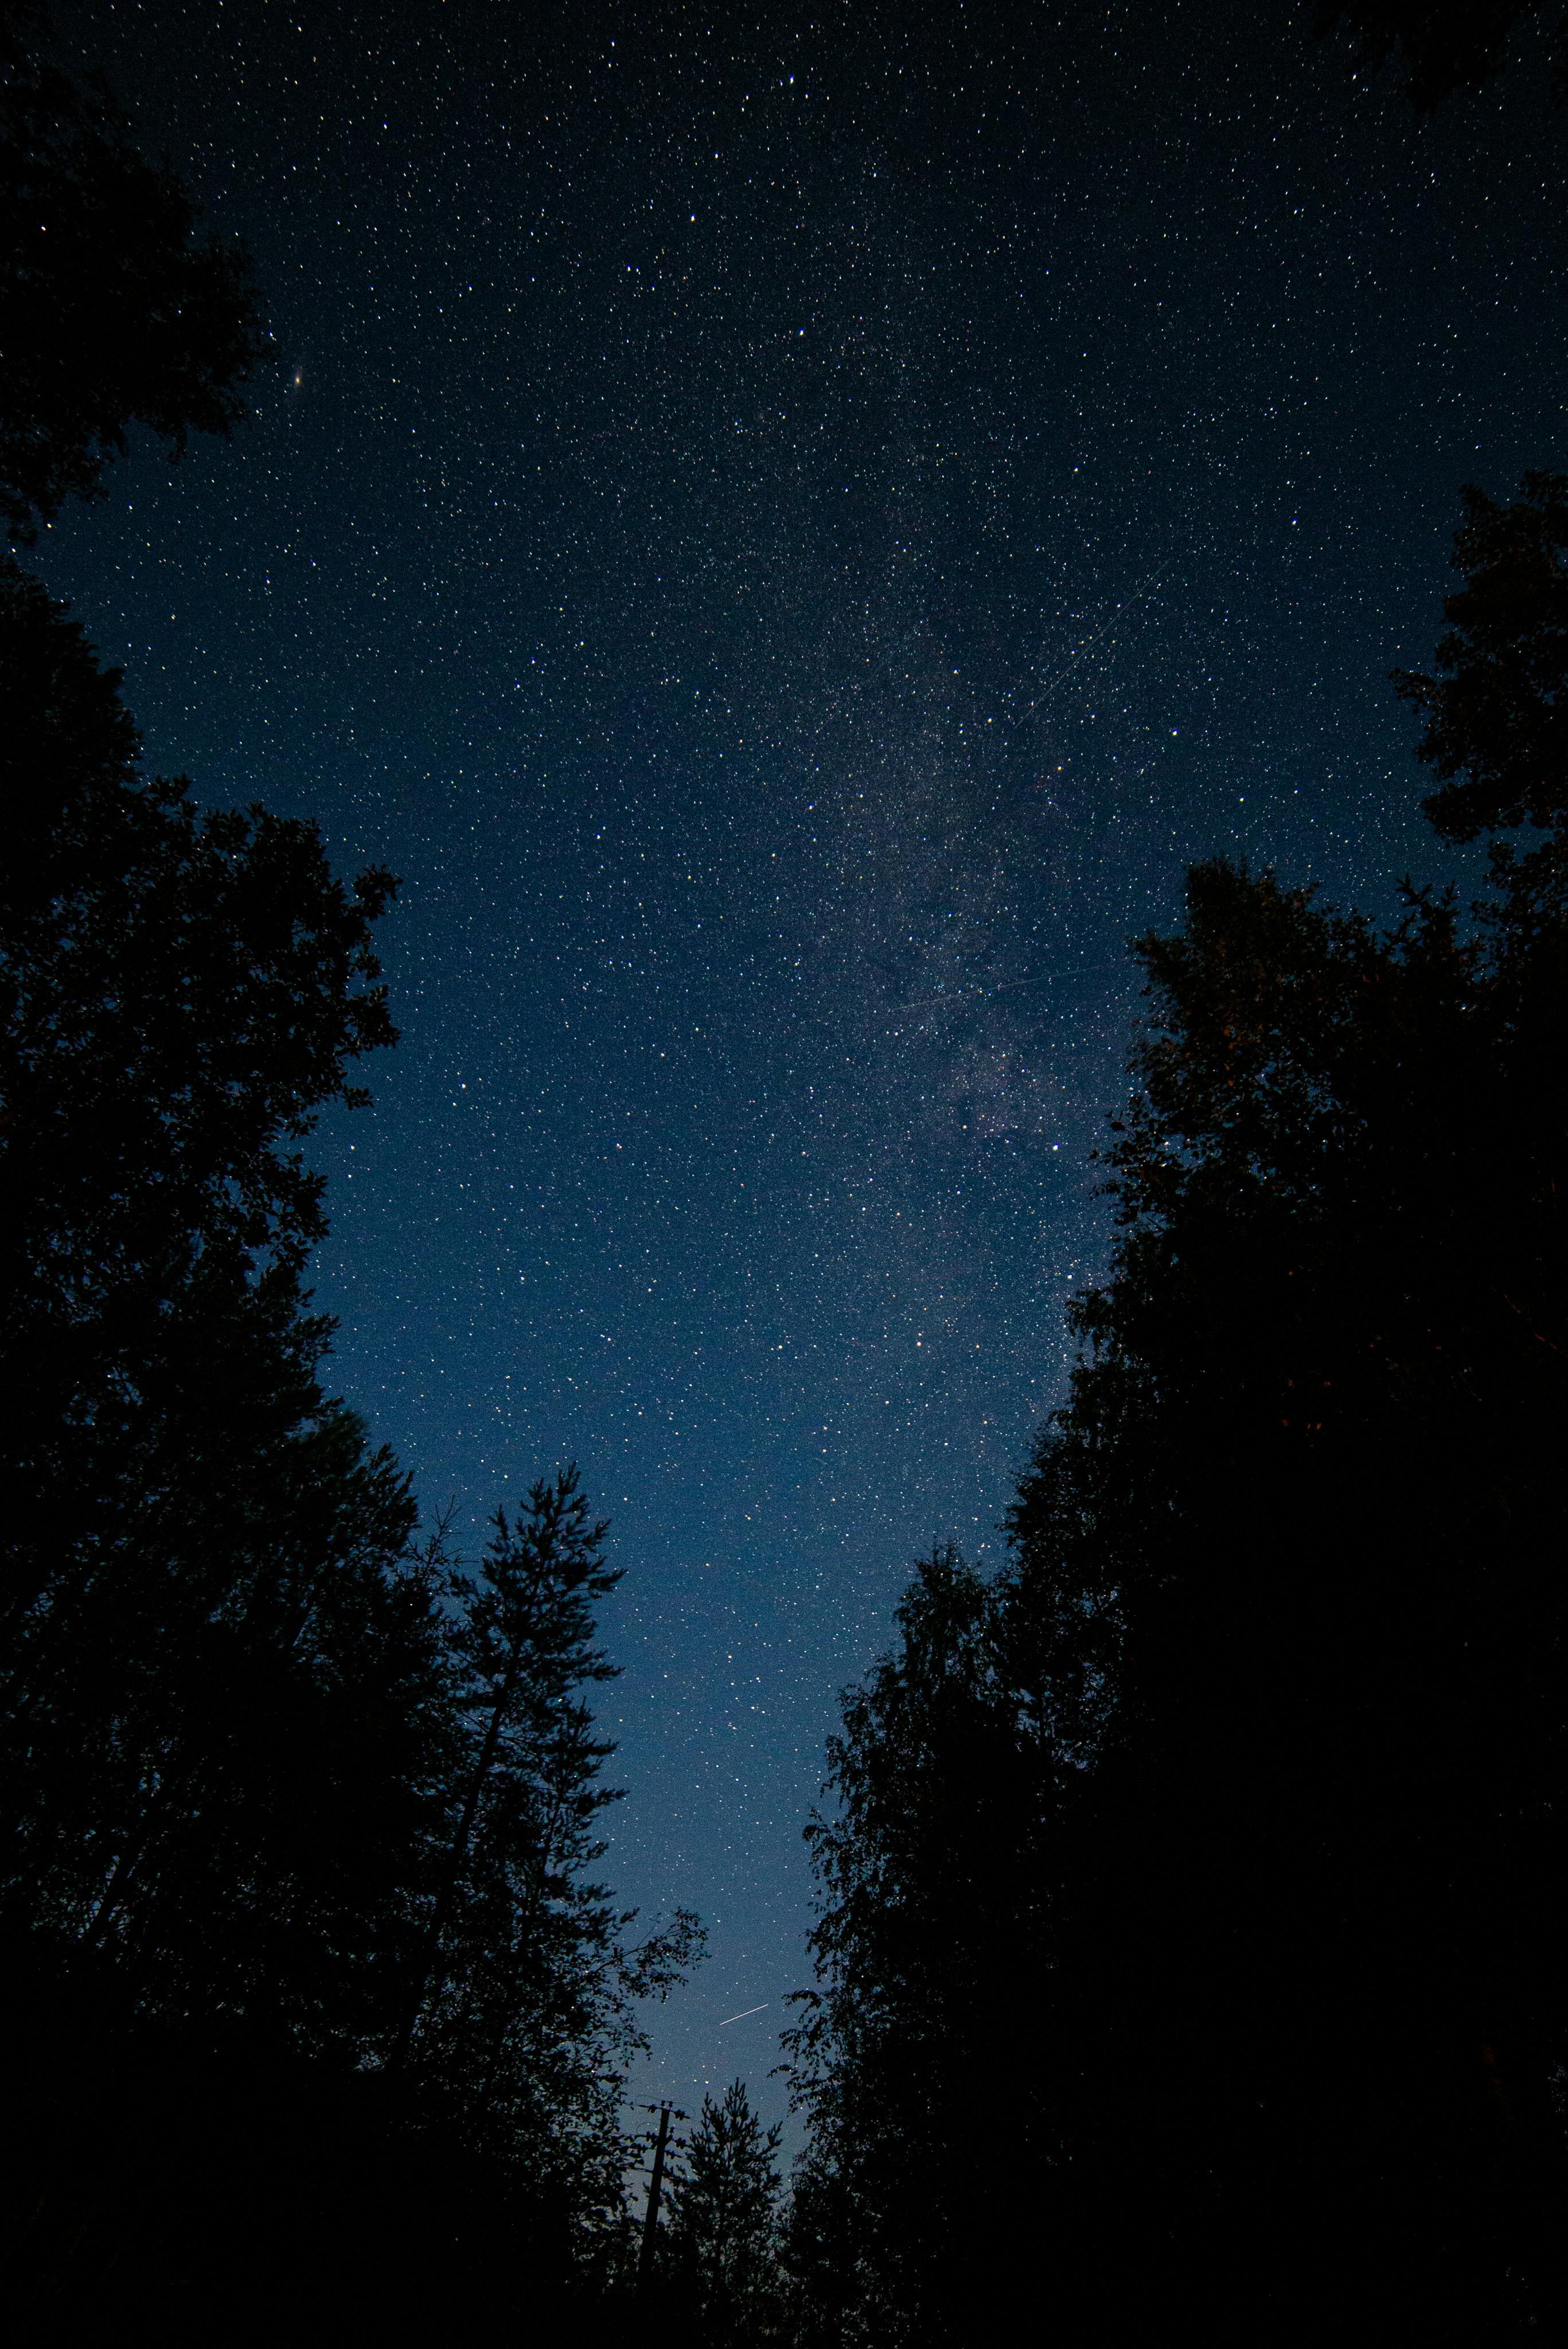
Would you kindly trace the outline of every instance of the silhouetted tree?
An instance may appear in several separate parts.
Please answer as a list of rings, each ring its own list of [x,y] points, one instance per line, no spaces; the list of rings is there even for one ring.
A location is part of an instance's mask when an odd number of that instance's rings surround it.
[[[824,1880],[810,2154],[794,2231],[817,2259],[823,2339],[939,2338],[994,2338],[1002,2290],[984,2219],[1024,2181],[1042,2222],[1040,2298],[1069,2333],[1118,2339],[1181,2307],[1218,2339],[1277,2338],[1354,2319],[1371,2336],[1490,2340],[1560,2323],[1568,2013],[1557,1971],[1568,1795],[1568,1530],[1559,1454],[1568,1400],[1568,1287],[1560,1208],[1568,1160],[1568,815],[1557,714],[1568,671],[1562,484],[1534,476],[1512,510],[1469,496],[1438,678],[1405,681],[1427,714],[1438,824],[1461,836],[1504,826],[1477,917],[1417,890],[1390,932],[1232,864],[1194,869],[1183,932],[1139,946],[1151,989],[1134,1101],[1109,1154],[1121,1227],[1109,1278],[1075,1308],[1084,1350],[1067,1404],[1045,1431],[1012,1515],[1012,1565],[940,1630],[947,1679],[909,1648],[850,1700],[831,1765],[840,1812],[817,1836]],[[944,1970],[976,1982],[987,1948],[1036,1992],[1029,2054],[974,2031],[979,1998],[931,1999]],[[966,1690],[951,1759],[926,1772],[898,1708],[950,1682]],[[1033,1774],[1022,1693],[1035,1686],[1053,1733]],[[956,1806],[950,1843],[925,1842],[924,1785]],[[924,2064],[919,2021],[940,2049],[968,2048],[969,2077]],[[979,2125],[969,2076],[1008,2083]],[[1009,1920],[1036,1913],[1033,1961]]]
[[[314,828],[265,814],[198,816],[181,785],[143,781],[117,688],[61,609],[11,568],[0,573],[0,690],[14,843],[0,898],[0,1451],[9,1495],[1,1671],[10,1836],[3,1899],[11,1909],[116,1944],[182,2005],[311,1999],[268,1920],[314,1964],[355,1944],[340,1908],[366,1893],[365,1870],[391,1869],[373,1901],[402,1900],[417,1821],[428,1680],[440,1653],[432,1592],[403,1560],[414,1509],[395,1466],[317,1381],[329,1325],[307,1311],[301,1274],[323,1227],[320,1179],[305,1171],[296,1146],[324,1102],[360,1099],[347,1074],[357,1057],[392,1037],[368,939],[393,883],[376,872],[348,891],[331,876]],[[400,1826],[383,1798],[399,1784],[415,1806]],[[404,1708],[372,1734],[376,1707]]]
[[[1568,84],[1568,21],[1558,0],[1319,0],[1315,26],[1320,36],[1343,24],[1355,40],[1358,64],[1372,75],[1381,71],[1397,54],[1406,71],[1406,92],[1417,113],[1427,114],[1460,90],[1475,90],[1503,67],[1511,36],[1522,22],[1543,19],[1552,26],[1551,78],[1553,95],[1560,98]]]
[[[1496,843],[1493,889],[1469,927],[1451,905],[1417,894],[1391,935],[1223,864],[1193,873],[1184,936],[1143,943],[1155,1005],[1134,1108],[1113,1155],[1125,1232],[1111,1280],[1079,1309],[1090,1352],[1014,1516],[1021,1561],[1052,1561],[1064,1525],[1088,1520],[1116,1568],[1126,1630],[1115,1735],[1097,1779],[1081,1932],[1063,1982],[1096,2094],[1073,2131],[1116,2230],[1143,2208],[1153,2293],[1211,2288],[1224,2243],[1230,2323],[1285,2322],[1313,2266],[1322,2292],[1443,2337],[1475,2337],[1503,2320],[1510,2289],[1544,2322],[1560,2294],[1548,2207],[1562,2189],[1562,2134],[1549,2099],[1568,2020],[1552,1982],[1563,1813],[1563,1505],[1552,1432],[1564,1409],[1563,1237],[1564,946],[1561,755],[1549,723],[1563,678],[1558,487],[1536,479],[1509,514],[1470,497],[1442,685],[1407,680],[1431,719],[1424,751],[1450,778],[1432,812],[1453,831],[1528,820],[1538,847]]]
[[[618,2101],[640,1999],[668,1991],[700,1939],[688,1916],[629,1946],[629,1919],[591,1878],[605,1755],[583,1694],[612,1670],[593,1642],[593,1605],[613,1585],[573,1477],[539,1488],[524,1519],[500,1526],[480,1582],[452,1577],[438,1544],[415,1556],[407,1481],[318,1379],[331,1325],[310,1310],[303,1270],[325,1227],[322,1188],[299,1152],[322,1105],[359,1102],[353,1064],[393,1035],[369,939],[393,883],[376,872],[349,890],[332,878],[313,828],[266,815],[199,815],[182,785],[144,781],[118,688],[60,607],[11,568],[0,574],[0,694],[19,849],[0,883],[0,1447],[9,1493],[0,1707],[5,1837],[0,1899],[5,1975],[39,2009],[39,1956],[64,2004],[12,2101],[39,2116],[27,2145],[52,2143],[47,2084],[67,2046],[90,2047],[107,2115],[160,2087],[170,2163],[195,2126],[238,2160],[230,2129],[249,2128],[266,2179],[244,2170],[257,2229],[297,2168],[300,2219],[311,2165],[269,2133],[304,2127],[354,2147],[363,2195],[345,2241],[400,2240],[382,2269],[421,2290],[404,2178],[420,2178],[466,2238],[509,2180],[472,2287],[525,2256],[545,2299],[617,2234],[624,2146]],[[63,2277],[126,2278],[113,2199],[137,2173],[128,2147],[90,2189],[79,2174],[80,2120],[54,2155],[24,2161],[9,2187],[15,2210],[88,2210]],[[400,2088],[384,2064],[423,1978],[431,1987],[413,2077]],[[254,2259],[223,2221],[203,2265]],[[359,2085],[331,2093],[294,2068],[307,2058]]]
[[[460,1708],[471,1724],[462,1799],[431,1919],[412,2022],[412,2059],[510,2158],[526,2158],[531,2192],[554,2194],[574,2227],[613,2232],[621,2216],[628,2144],[619,2116],[628,2061],[646,2045],[637,2002],[666,1995],[701,1952],[701,1929],[688,1911],[630,1947],[625,1938],[636,1913],[619,1910],[593,1871],[607,1848],[598,1817],[622,1793],[600,1782],[615,1742],[597,1735],[587,1694],[618,1671],[596,1643],[596,1608],[621,1578],[603,1562],[604,1525],[593,1521],[574,1467],[532,1489],[525,1512],[498,1512],[478,1579],[456,1573],[449,1584],[457,1609],[450,1635]]]
[[[440,1527],[416,1552],[408,1481],[319,1379],[333,1325],[311,1311],[305,1267],[326,1230],[322,1183],[301,1154],[321,1109],[363,1104],[354,1064],[394,1037],[369,937],[397,885],[380,869],[339,884],[310,824],[193,809],[185,782],[146,778],[118,685],[59,605],[0,562],[0,780],[9,827],[0,874],[0,1461],[7,1498],[0,1626],[0,1976],[7,1999],[0,2189],[8,2320],[27,2338],[156,2326],[161,2338],[268,2340],[413,2327],[433,2338],[519,2314],[587,2323],[581,2277],[618,2229],[620,2068],[640,2041],[634,2002],[667,1990],[701,1936],[689,1916],[633,1949],[591,1868],[604,1755],[581,1691],[611,1669],[593,1645],[592,1602],[610,1586],[573,1477],[536,1490],[527,1520],[500,1526],[481,1586],[453,1574]],[[36,54],[43,19],[10,7],[0,26],[0,511],[20,536],[96,481],[137,420],[178,450],[190,429],[227,429],[259,341],[244,260],[192,242],[192,211],[172,177],[140,160],[99,87],[78,88]],[[415,2014],[419,2064],[389,2063]]]
[[[783,2314],[777,2259],[779,2127],[765,2130],[752,2109],[743,2082],[737,2078],[717,2101],[705,2095],[700,2116],[685,2144],[682,2168],[673,2186],[666,2247],[667,2264],[695,2302],[696,2321],[683,2330],[705,2349],[747,2349],[779,2337]]]
[[[1053,1888],[1064,1863],[1076,1787],[1104,1731],[1105,1655],[1116,1637],[1108,1609],[1085,1587],[1061,1608],[1008,1577],[988,1584],[949,1548],[922,1563],[897,1613],[899,1644],[845,1701],[842,1732],[828,1743],[829,1809],[807,1828],[820,1904],[811,1940],[819,1980],[786,2044],[812,2137],[791,2209],[789,2256],[808,2338],[894,2343],[963,2341],[1009,2306],[1031,2240],[1031,2211],[1056,2148],[1035,2028],[1054,1933]]]
[[[242,411],[240,388],[259,360],[264,345],[247,257],[236,250],[195,238],[196,212],[173,173],[141,158],[101,80],[78,84],[47,58],[47,17],[25,0],[0,5],[0,520],[24,542],[71,496],[95,495],[105,463],[124,450],[128,427],[140,422],[178,455],[192,429],[226,434]]]
[[[1437,649],[1438,679],[1422,673],[1397,673],[1397,688],[1428,719],[1417,754],[1441,778],[1441,788],[1423,803],[1435,828],[1446,839],[1462,841],[1523,827],[1552,836],[1542,847],[1543,859],[1561,864],[1568,778],[1568,476],[1539,471],[1524,476],[1522,500],[1501,508],[1473,484],[1461,492],[1465,520],[1456,537],[1452,565],[1465,574],[1465,586],[1445,600],[1445,616],[1454,626]],[[1517,852],[1511,840],[1490,844],[1494,879],[1503,883],[1508,921],[1518,923],[1511,895]]]

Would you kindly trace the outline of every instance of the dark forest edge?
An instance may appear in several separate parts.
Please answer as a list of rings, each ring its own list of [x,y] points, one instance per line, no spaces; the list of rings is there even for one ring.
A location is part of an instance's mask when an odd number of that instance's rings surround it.
[[[0,1440],[9,1491],[0,1696],[6,1818],[0,1949],[8,2013],[1,2243],[7,2317],[35,2338],[107,2321],[205,2341],[415,2324],[431,2335],[518,2313],[611,2309],[631,2270],[626,2177],[640,2148],[623,2096],[646,2001],[664,1997],[701,1953],[701,1928],[689,1912],[642,1932],[597,1877],[611,1743],[595,1733],[590,1698],[616,1669],[595,1641],[595,1612],[618,1578],[573,1469],[540,1481],[466,1573],[439,1526],[421,1534],[407,1477],[322,1381],[332,1332],[304,1286],[326,1211],[302,1150],[324,1109],[364,1105],[359,1063],[396,1040],[371,938],[398,886],[384,870],[337,880],[314,826],[265,811],[199,812],[184,781],[146,777],[119,686],[64,609],[7,557],[0,566],[0,732],[9,833],[0,891]],[[25,6],[0,16],[0,497],[13,539],[32,545],[67,497],[92,496],[136,426],[179,455],[191,431],[228,432],[266,347],[246,256],[205,238],[178,182],[140,156],[108,94],[47,62],[42,16]]]
[[[1469,490],[1438,674],[1399,680],[1428,721],[1420,750],[1441,781],[1426,808],[1440,835],[1489,842],[1490,886],[1473,909],[1407,884],[1405,916],[1388,932],[1232,864],[1191,872],[1185,931],[1140,943],[1151,1008],[1134,1064],[1137,1089],[1107,1154],[1119,1227],[1108,1279],[1075,1301],[1081,1360],[1011,1509],[1009,1565],[990,1581],[939,1550],[903,1599],[897,1648],[850,1698],[829,1758],[834,1809],[815,1824],[819,1982],[794,2031],[797,2091],[813,2126],[794,2214],[809,2341],[915,2341],[963,2342],[1036,2302],[1070,2340],[1150,2338],[1175,2308],[1221,2340],[1561,2338],[1568,2311],[1568,2007],[1563,1999],[1568,1360],[1563,1199],[1568,1163],[1568,477],[1537,474],[1507,509]]]
[[[1487,843],[1489,882],[1474,906],[1415,885],[1389,930],[1230,863],[1193,870],[1183,931],[1139,943],[1150,1006],[1107,1164],[1119,1226],[1108,1278],[1075,1302],[1080,1364],[1017,1489],[1000,1574],[939,1549],[915,1573],[888,1656],[849,1692],[810,1840],[819,1892],[815,1969],[788,2046],[808,2147],[789,2197],[741,2084],[694,2118],[640,2296],[625,2086],[645,2000],[668,1995],[701,1952],[692,1916],[641,1933],[597,1878],[611,1744],[594,1727],[605,1535],[570,1469],[542,1479],[469,1571],[324,1378],[331,1332],[304,1285],[326,1207],[302,1148],[323,1109],[363,1102],[359,1061],[396,1040],[372,940],[398,885],[380,870],[343,885],[308,823],[197,810],[185,782],[147,779],[119,688],[64,609],[9,560],[0,574],[0,736],[11,835],[0,890],[0,1429],[7,1490],[0,1966],[8,1995],[1,2291],[25,2338],[111,2324],[203,2340],[523,2326],[713,2344],[979,2344],[1023,2326],[1072,2342],[1138,2340],[1183,2319],[1214,2341],[1540,2339],[1568,2327],[1564,1827],[1564,1032],[1568,1023],[1568,479],[1542,471],[1509,506],[1468,490],[1435,673],[1398,680],[1420,717],[1438,837]],[[107,96],[39,63],[40,16],[0,13],[0,502],[24,545],[145,426],[176,455],[191,430],[227,431],[266,347],[246,260],[208,241],[174,181],[141,160]],[[1443,64],[1441,11],[1352,15],[1371,64],[1402,44],[1418,105],[1492,71],[1519,8],[1501,8],[1482,50]]]
[[[11,564],[0,571],[0,677],[15,851],[0,890],[0,1003],[5,1016],[0,1194],[7,1525],[3,1705],[8,1837],[0,1909],[12,2012],[29,2021],[7,2044],[6,2220],[13,2306],[53,2328],[106,2306],[204,2325],[244,2275],[248,2324],[268,2334],[327,2306],[482,2315],[514,2299],[521,2263],[538,2300],[611,2287],[625,2263],[626,2066],[644,2044],[637,2013],[683,1977],[702,1940],[690,1914],[639,1938],[596,1876],[610,1742],[596,1736],[588,1697],[615,1670],[595,1641],[595,1610],[618,1580],[573,1470],[538,1483],[520,1512],[498,1515],[477,1574],[449,1558],[441,1527],[420,1540],[407,1478],[320,1381],[332,1325],[309,1309],[306,1261],[326,1229],[321,1185],[299,1150],[325,1105],[361,1103],[356,1063],[394,1040],[370,937],[397,885],[381,871],[337,883],[313,827],[251,811],[199,814],[183,782],[144,779],[119,688],[62,609]]]

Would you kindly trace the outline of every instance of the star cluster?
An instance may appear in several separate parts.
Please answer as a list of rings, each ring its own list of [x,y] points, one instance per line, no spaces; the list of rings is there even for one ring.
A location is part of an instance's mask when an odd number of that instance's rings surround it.
[[[1428,657],[1460,481],[1502,490],[1563,448],[1562,130],[1519,78],[1422,127],[1277,12],[1236,6],[667,8],[422,0],[303,12],[272,0],[102,6],[71,20],[139,122],[259,264],[277,353],[241,436],[168,471],[136,452],[100,506],[56,525],[39,561],[126,676],[154,763],[190,771],[201,795],[314,814],[344,868],[379,858],[406,877],[384,944],[401,1049],[377,1074],[377,1109],[322,1135],[335,1226],[318,1271],[344,1391],[469,1537],[495,1502],[568,1457],[612,1518],[624,1580],[607,1632],[626,1672],[606,1701],[628,1797],[607,1868],[630,1900],[704,1910],[713,1961],[655,2025],[652,2084],[681,2094],[745,2070],[767,2106],[782,1996],[806,1978],[804,1822],[839,1687],[877,1652],[910,1554],[940,1538],[994,1559],[1012,1475],[1064,1380],[1064,1302],[1105,1255],[1094,1158],[1137,1004],[1127,938],[1176,917],[1190,857],[1241,853],[1382,909],[1405,866],[1433,868],[1388,668]]]

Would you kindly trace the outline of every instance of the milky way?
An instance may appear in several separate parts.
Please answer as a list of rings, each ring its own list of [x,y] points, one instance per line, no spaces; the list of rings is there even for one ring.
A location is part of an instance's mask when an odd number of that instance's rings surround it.
[[[607,1702],[628,1795],[607,1867],[630,1900],[703,1910],[713,1960],[656,2027],[655,2084],[683,2095],[742,2068],[772,2110],[781,1998],[805,1978],[801,1835],[838,1687],[877,1652],[910,1555],[948,1537],[988,1559],[1028,1433],[1062,1389],[1064,1300],[1105,1258],[1093,1158],[1137,1003],[1126,940],[1177,916],[1185,862],[1225,850],[1386,906],[1403,867],[1430,864],[1389,667],[1428,656],[1459,485],[1563,460],[1561,127],[1513,80],[1423,129],[1268,9],[885,9],[699,13],[407,1],[394,12],[232,5],[87,9],[75,30],[225,230],[248,238],[269,298],[278,359],[239,439],[167,471],[134,454],[102,506],[48,533],[38,563],[126,676],[155,763],[189,770],[201,795],[315,814],[343,867],[382,858],[406,877],[384,946],[402,1045],[378,1075],[376,1110],[321,1136],[335,1222],[319,1269],[343,1390],[462,1526],[568,1456],[612,1517],[625,1579],[607,1629],[626,1671]]]

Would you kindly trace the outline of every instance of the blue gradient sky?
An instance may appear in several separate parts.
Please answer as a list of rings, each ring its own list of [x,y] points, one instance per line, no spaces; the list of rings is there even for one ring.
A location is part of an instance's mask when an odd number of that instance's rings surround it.
[[[384,944],[402,1046],[375,1074],[377,1107],[322,1135],[335,1226],[318,1269],[344,1392],[465,1529],[559,1460],[577,1459],[628,1572],[605,1629],[625,1671],[604,1705],[626,1787],[607,1870],[630,1902],[701,1909],[712,1959],[666,2012],[643,2092],[693,2096],[741,2071],[772,2114],[782,1997],[807,1978],[803,1826],[841,1687],[879,1651],[909,1557],[940,1538],[992,1560],[1012,1474],[1064,1380],[1063,1303],[1105,1257],[1092,1162],[1137,1004],[1126,939],[1176,916],[1189,858],[1237,852],[1384,910],[1402,869],[1435,870],[1389,667],[1429,657],[1461,481],[1506,493],[1524,466],[1564,461],[1563,128],[1520,75],[1421,128],[1281,7],[670,9],[406,0],[393,10],[215,5],[91,6],[64,20],[214,214],[253,245],[275,329],[275,364],[234,444],[119,468],[109,501],[47,533],[37,564],[125,674],[155,764],[191,771],[201,797],[314,814],[344,869],[381,859],[406,877]]]

